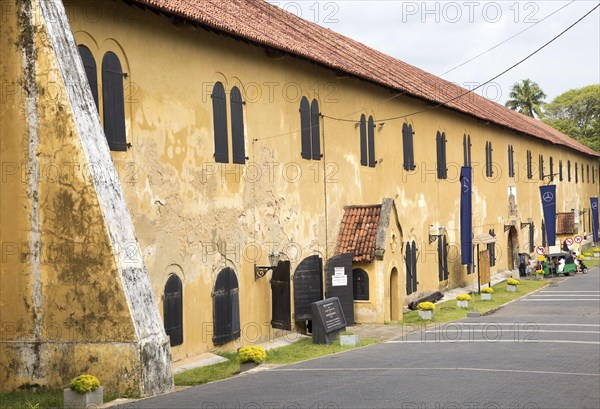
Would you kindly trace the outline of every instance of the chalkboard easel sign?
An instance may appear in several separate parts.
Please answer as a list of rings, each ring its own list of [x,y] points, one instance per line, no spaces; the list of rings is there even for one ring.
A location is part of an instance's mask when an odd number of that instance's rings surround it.
[[[346,328],[347,324],[339,299],[335,296],[321,301],[311,303],[312,323],[312,330],[313,344],[324,344],[331,345],[332,341],[336,339],[338,332]]]

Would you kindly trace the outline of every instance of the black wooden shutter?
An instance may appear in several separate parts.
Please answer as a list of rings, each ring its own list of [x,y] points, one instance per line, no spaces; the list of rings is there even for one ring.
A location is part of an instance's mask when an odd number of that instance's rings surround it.
[[[97,70],[97,66],[94,58],[91,52],[87,47],[83,45],[79,45],[78,48],[84,67],[86,75],[92,94],[97,110],[99,105],[98,96],[98,89]]]
[[[375,147],[374,134],[375,126],[373,117],[369,115],[368,124],[368,162],[369,167],[375,167],[376,163]]]
[[[578,183],[578,167],[576,161],[574,165],[575,175],[575,183]]]
[[[551,156],[549,159],[549,170],[550,180],[553,181],[554,181],[553,163],[553,159]]]
[[[294,299],[295,321],[312,320],[311,303],[322,300],[323,298],[323,286],[322,273],[323,271],[322,260],[317,254],[306,258],[300,262],[296,269],[293,277],[294,285]]]
[[[539,156],[539,180],[543,180],[545,176],[544,171],[544,163],[543,156],[541,153]]]
[[[514,149],[512,145],[508,145],[508,167],[509,177],[513,177],[515,176],[514,163]]]
[[[245,164],[246,160],[245,150],[244,133],[243,103],[241,94],[238,88],[234,86],[231,90],[230,95],[231,118],[232,140],[233,163],[240,164]]]
[[[535,230],[534,224],[532,221],[529,226],[529,252],[531,253],[535,250],[534,233],[534,228]]]
[[[489,144],[489,148],[490,168],[490,177],[492,177],[494,173],[493,168],[493,152],[492,143],[490,140]]]
[[[586,165],[586,171],[587,177],[586,175],[587,183],[590,183],[590,179],[589,174],[590,176],[590,170],[589,165]]]
[[[567,169],[568,182],[572,181],[571,180],[571,164],[570,160],[568,160]]]
[[[274,328],[286,330],[291,330],[291,305],[290,282],[290,261],[280,261],[277,266],[273,271],[271,280],[272,300],[272,315],[271,326]]]
[[[446,280],[449,278],[448,257],[448,245],[446,236],[442,236],[443,247],[443,251],[444,271],[444,280]]]
[[[216,345],[221,345],[239,338],[240,334],[239,295],[238,282],[234,271],[229,267],[224,269],[218,274],[213,293],[213,331],[214,329],[213,342]]]
[[[368,273],[362,269],[358,268],[353,270],[353,288],[354,300],[369,300],[369,280]]]
[[[178,276],[172,273],[169,277],[165,286],[164,293],[163,311],[164,319],[164,326],[166,334],[170,339],[170,346],[177,346],[183,344],[183,333],[182,310],[183,305],[182,298],[182,283]]]
[[[412,266],[412,276],[413,280],[412,291],[415,292],[417,291],[417,283],[418,285],[417,278],[417,245],[413,240],[412,245],[412,260],[411,258]]]
[[[411,294],[417,291],[417,263],[416,244],[413,240],[413,242],[407,244],[406,257],[406,279],[407,295]]]
[[[311,106],[311,124],[312,160],[320,160],[321,156],[320,145],[320,114],[318,102],[316,99],[313,99]]]
[[[486,177],[488,177],[490,176],[489,171],[489,143],[490,142],[486,141],[485,152],[485,159],[486,173]]]
[[[441,135],[439,131],[437,131],[436,136],[436,151],[437,175],[438,179],[442,179],[442,146]]]
[[[360,117],[360,145],[361,161],[361,165],[366,166],[368,165],[367,152],[367,131],[366,118],[364,114]]]
[[[120,62],[117,56],[111,52],[107,52],[103,58],[102,67],[102,85],[103,101],[104,129],[110,149],[116,151],[127,151],[124,101],[123,74]]]
[[[406,294],[409,295],[413,293],[412,286],[412,250],[411,243],[407,243],[405,262],[406,275],[405,279],[406,285]]]
[[[559,181],[563,181],[563,164],[562,160],[559,160]]]
[[[467,137],[467,149],[468,161],[468,165],[469,167],[472,166],[471,155],[471,145],[472,147],[470,136],[469,134]]]
[[[439,237],[437,241],[438,241],[438,281],[443,281],[444,279],[444,262],[443,258],[444,254],[443,255],[444,250],[443,248],[442,237]]]
[[[225,90],[221,82],[216,82],[213,88],[212,98],[213,110],[214,139],[215,149],[215,161],[219,163],[228,163],[229,159],[228,154],[228,140],[227,123],[226,100]]]
[[[592,183],[595,183],[595,175],[596,171],[594,165],[592,168]]]
[[[311,144],[310,107],[307,97],[302,97],[300,104],[300,111],[301,133],[301,154],[302,158],[307,159],[311,159]]]
[[[463,149],[464,167],[469,166],[468,162],[467,151],[467,135],[465,134],[463,134]]]
[[[404,123],[402,132],[403,136],[403,142],[404,164],[404,169],[410,171],[414,170],[415,166],[414,157],[413,134],[413,130],[411,125]]]
[[[441,138],[442,148],[442,173],[443,179],[447,179],[447,154],[446,149],[447,141],[446,137],[445,132],[442,132]]]

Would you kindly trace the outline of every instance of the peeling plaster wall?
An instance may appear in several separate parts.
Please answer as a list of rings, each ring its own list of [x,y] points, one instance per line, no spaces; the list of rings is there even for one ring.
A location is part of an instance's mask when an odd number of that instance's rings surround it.
[[[416,172],[405,172],[402,167],[401,121],[389,121],[375,132],[376,159],[384,159],[374,168],[360,167],[359,130],[350,122],[322,120],[322,161],[301,160],[298,104],[302,95],[319,100],[321,113],[340,118],[357,111],[382,119],[427,109],[426,103],[400,96],[385,104],[391,92],[357,79],[337,77],[334,73],[293,57],[269,58],[263,49],[201,28],[174,24],[166,17],[116,1],[98,3],[84,0],[70,5],[68,14],[76,42],[90,48],[99,67],[107,50],[117,54],[128,76],[125,81],[128,152],[111,152],[155,294],[161,310],[165,281],[172,271],[181,276],[184,286],[184,344],[173,349],[174,360],[217,349],[212,343],[212,291],[217,274],[227,265],[236,271],[240,287],[242,338],[221,348],[230,350],[242,345],[272,338],[269,279],[253,280],[253,264],[265,265],[268,251],[277,250],[292,262],[292,274],[303,257],[317,253],[327,259],[333,255],[344,205],[381,203],[383,197],[395,198],[403,242],[415,240],[419,249],[419,293],[464,284],[467,278],[456,249],[459,242],[459,169],[462,162],[462,138],[465,133],[472,135],[472,155],[475,167],[474,230],[476,235],[494,228],[498,238],[498,262],[492,271],[507,269],[505,224],[508,220],[508,186],[517,186],[519,221],[535,220],[537,242],[541,241],[538,180],[525,180],[525,150],[554,156],[555,164],[562,158],[597,166],[597,160],[483,123],[467,116],[442,109],[430,110],[410,119],[415,131]],[[244,101],[246,165],[215,164],[211,91],[215,81],[222,81],[227,93],[234,85],[240,88]],[[403,249],[368,267],[378,311],[389,311],[389,274],[394,265],[398,268],[400,292],[405,293]],[[446,227],[451,250],[449,282],[438,282],[436,243],[428,245],[428,232],[431,224]],[[559,210],[573,202],[582,207],[599,186],[590,184],[561,184]],[[448,139],[448,180],[436,180],[434,149],[436,131],[444,131]],[[484,152],[486,140],[493,140],[496,177],[484,178]],[[507,144],[514,144],[518,178],[507,178]],[[519,230],[521,247],[526,246],[527,232]],[[263,330],[253,337],[248,331],[257,325]],[[95,9],[93,19],[85,10]],[[103,110],[100,92],[100,119]]]
[[[81,62],[61,3],[49,0],[24,1],[18,13],[18,25],[10,28],[21,31],[20,41],[11,46],[23,50],[23,74],[14,70],[6,77],[10,83],[21,83],[24,89],[23,101],[15,97],[11,102],[25,107],[27,132],[8,136],[12,144],[28,141],[28,161],[23,164],[28,193],[12,203],[2,201],[2,216],[27,208],[29,246],[22,246],[11,262],[21,261],[23,273],[29,276],[32,284],[28,287],[16,282],[9,286],[25,295],[19,303],[29,310],[23,317],[34,316],[29,327],[20,323],[13,338],[2,344],[2,360],[0,367],[3,390],[38,384],[55,388],[64,386],[70,379],[84,372],[92,372],[99,376],[108,393],[155,394],[172,389],[169,347],[144,265],[140,257],[132,222],[122,195],[118,179],[107,178],[114,168],[93,101]],[[2,283],[12,272],[2,269]],[[3,330],[9,324],[2,315]]]

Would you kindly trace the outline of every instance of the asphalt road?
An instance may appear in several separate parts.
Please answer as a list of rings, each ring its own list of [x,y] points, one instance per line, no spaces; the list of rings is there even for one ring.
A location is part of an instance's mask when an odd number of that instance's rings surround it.
[[[558,408],[600,408],[600,271],[595,267],[586,275],[578,275],[562,280],[558,287],[548,287],[508,305],[491,315],[438,326],[423,332],[420,328],[408,329],[401,338],[336,355],[237,377],[171,394],[136,402],[122,408],[280,409],[395,408],[410,409],[508,408],[513,409]]]

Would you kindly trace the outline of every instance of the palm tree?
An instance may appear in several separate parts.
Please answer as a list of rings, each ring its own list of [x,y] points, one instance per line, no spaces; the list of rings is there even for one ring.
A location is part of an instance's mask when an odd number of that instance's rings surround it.
[[[511,87],[511,91],[509,95],[510,99],[506,102],[505,106],[509,108],[534,118],[536,114],[539,119],[543,116],[541,109],[546,95],[541,89],[538,84],[528,79],[524,79],[521,83],[517,82]]]

